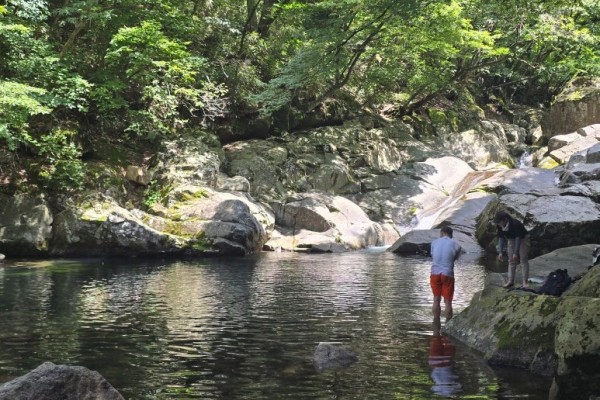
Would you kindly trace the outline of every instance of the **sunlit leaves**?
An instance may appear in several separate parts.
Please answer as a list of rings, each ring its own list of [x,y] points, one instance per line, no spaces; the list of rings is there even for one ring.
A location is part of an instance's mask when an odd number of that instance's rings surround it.
[[[131,102],[142,102],[144,109],[128,111],[132,121],[126,130],[152,138],[165,134],[172,133],[186,125],[188,119],[181,113],[182,109],[187,110],[188,117],[199,111],[212,117],[214,103],[212,101],[223,95],[223,86],[213,84],[200,74],[206,67],[205,59],[193,56],[186,48],[186,43],[168,38],[158,21],[145,21],[138,26],[123,28],[114,36],[106,56],[107,65],[114,71],[116,77],[120,77],[121,83],[113,78],[107,82],[109,87],[99,89],[97,93],[102,96],[115,96],[109,103],[115,105],[125,105]],[[134,88],[139,96],[135,99],[117,98],[126,96],[116,90]]]
[[[48,6],[46,0],[9,0],[7,6],[17,16],[24,19],[29,20],[36,22],[42,21],[46,19],[49,13],[47,8]],[[0,6],[0,15],[2,12],[3,6]]]
[[[308,93],[310,97],[318,99],[341,89],[351,92],[358,100],[371,105],[383,102],[395,93],[404,93],[408,103],[418,100],[458,82],[467,82],[488,59],[506,54],[509,50],[496,44],[496,36],[485,29],[475,29],[459,1],[405,2],[347,0],[343,1],[320,1],[308,4],[291,3],[281,7],[303,15],[303,27],[306,31],[301,46],[271,82],[265,91],[252,99],[260,102],[268,112],[284,107],[301,93]]]
[[[390,103],[402,112],[410,113],[450,89],[466,89],[512,100],[514,93],[528,94],[533,87],[554,94],[573,76],[599,74],[600,3],[590,0],[429,0],[258,0],[244,1],[222,0],[72,0],[64,2],[41,0],[12,0],[0,7],[0,52],[0,72],[3,78],[47,90],[41,99],[56,114],[67,111],[78,120],[78,113],[93,113],[91,120],[122,122],[111,126],[114,130],[132,132],[149,137],[174,133],[190,124],[259,110],[268,115],[285,108],[306,112],[329,97],[349,96],[366,106],[376,109]]]
[[[31,116],[50,113],[51,109],[40,102],[39,98],[45,93],[44,89],[32,87],[21,83],[0,80],[0,142],[3,140],[11,151],[15,151],[18,145],[27,141],[28,134],[27,130]]]
[[[600,54],[598,24],[600,9],[597,2],[586,0],[569,1],[561,0],[524,2],[515,0],[502,1],[469,2],[468,12],[475,22],[476,26],[487,29],[498,36],[497,43],[511,49],[503,61],[485,70],[481,75],[489,91],[508,103],[515,100],[522,102],[548,102],[553,94],[557,94],[569,80],[579,75],[598,76],[598,54]],[[545,97],[535,98],[529,95],[531,91],[546,92]]]

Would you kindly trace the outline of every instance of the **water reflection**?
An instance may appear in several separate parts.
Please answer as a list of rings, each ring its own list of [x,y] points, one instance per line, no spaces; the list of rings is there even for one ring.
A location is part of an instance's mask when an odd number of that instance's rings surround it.
[[[459,394],[462,390],[458,375],[455,374],[453,369],[454,363],[455,347],[451,340],[446,336],[441,334],[441,326],[439,318],[434,318],[433,325],[433,334],[430,341],[430,346],[428,362],[430,367],[432,368],[431,377],[433,381],[432,392],[441,396],[450,397]]]
[[[428,399],[437,396],[432,390],[431,351],[431,293],[429,289],[429,260],[424,258],[402,258],[388,252],[353,252],[355,253],[313,255],[286,253],[272,253],[250,258],[197,260],[184,262],[113,260],[109,262],[55,262],[40,268],[29,265],[2,268],[0,275],[0,383],[22,375],[45,361],[61,364],[83,365],[99,372],[127,398],[136,399],[334,399]],[[514,381],[504,382],[479,358],[467,349],[456,346],[452,367],[463,394],[485,399],[497,399],[509,393],[541,399],[547,397],[545,389],[519,389]],[[359,361],[346,369],[318,374],[314,369],[312,357],[318,342],[337,342],[357,354]],[[456,268],[455,311],[460,312],[483,285],[486,270],[478,263],[465,263]]]

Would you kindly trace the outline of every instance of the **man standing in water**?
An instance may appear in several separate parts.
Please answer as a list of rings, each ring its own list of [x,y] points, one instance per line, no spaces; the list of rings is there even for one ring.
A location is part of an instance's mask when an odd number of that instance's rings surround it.
[[[446,226],[441,228],[440,233],[440,238],[434,240],[431,244],[431,254],[433,259],[430,278],[430,283],[434,298],[432,307],[434,318],[439,320],[441,312],[441,298],[444,297],[445,309],[445,315],[446,321],[450,320],[453,316],[452,305],[454,290],[454,263],[459,256],[461,251],[461,247],[453,238],[453,231],[451,227]]]

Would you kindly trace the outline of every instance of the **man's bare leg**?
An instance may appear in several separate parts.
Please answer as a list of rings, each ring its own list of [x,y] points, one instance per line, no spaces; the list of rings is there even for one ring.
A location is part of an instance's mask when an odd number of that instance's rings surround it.
[[[441,296],[434,296],[433,303],[432,311],[433,313],[434,319],[439,319],[441,314],[441,304],[440,306],[441,300]]]
[[[450,320],[453,316],[452,301],[447,299],[444,299],[445,307],[445,312],[446,322]]]
[[[433,336],[440,336],[441,328],[441,324],[439,316],[438,318],[433,318],[433,326],[432,324],[433,330]]]

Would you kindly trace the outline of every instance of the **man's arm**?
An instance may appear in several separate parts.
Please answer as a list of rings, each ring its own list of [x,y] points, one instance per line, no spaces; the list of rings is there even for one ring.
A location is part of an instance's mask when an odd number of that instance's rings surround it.
[[[462,248],[457,242],[455,250],[454,259],[453,261],[456,261],[460,256],[462,252]]]
[[[498,239],[497,251],[499,255],[503,254],[504,249],[506,245],[506,239],[504,238],[505,237],[500,235],[499,234]]]
[[[513,255],[517,255],[517,257],[520,253],[520,249],[521,239],[518,235],[515,239],[515,243],[513,251]]]

